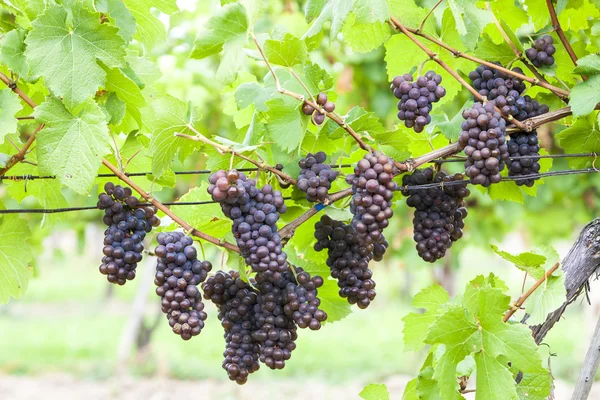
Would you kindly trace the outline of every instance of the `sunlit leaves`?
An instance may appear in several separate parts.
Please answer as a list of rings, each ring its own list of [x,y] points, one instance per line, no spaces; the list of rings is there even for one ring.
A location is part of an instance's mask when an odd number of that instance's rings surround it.
[[[14,115],[23,108],[22,107],[18,96],[9,89],[0,90],[0,143],[2,143],[7,134],[16,132],[17,128],[17,120]]]
[[[205,25],[206,30],[197,38],[191,57],[200,59],[211,55],[220,53],[223,49],[223,45],[227,42],[243,36],[246,34],[248,27],[247,15],[244,6],[238,3],[231,3],[221,8],[209,19]]]
[[[563,147],[566,153],[600,153],[600,131],[598,128],[598,123],[595,118],[578,118],[571,126],[557,134],[556,137],[560,146]],[[593,161],[589,158],[570,158],[569,165],[574,168],[580,168]]]
[[[389,400],[389,393],[386,386],[383,384],[370,384],[363,388],[363,390],[359,394],[362,399],[367,400]]]
[[[276,98],[269,100],[266,104],[269,109],[266,115],[268,122],[267,127],[268,137],[279,147],[288,152],[296,150],[301,144],[305,134],[306,121],[303,120],[299,111],[300,103],[294,99],[287,98]]]
[[[28,241],[31,237],[31,233],[26,221],[17,217],[8,215],[0,218],[0,304],[7,303],[10,297],[17,298],[25,291],[32,269],[29,264],[33,259],[33,253]]]
[[[104,114],[96,103],[90,99],[75,109],[69,109],[55,97],[50,97],[36,108],[34,114],[37,120],[46,124],[43,130],[37,134],[37,154],[40,172],[56,176],[62,184],[81,194],[86,194],[91,187],[101,162],[101,158],[110,151],[108,133]]]
[[[27,48],[25,52],[30,68],[30,74],[34,76],[43,76],[48,86],[55,94],[64,98],[66,104],[73,105],[80,103],[93,94],[105,83],[106,73],[98,64],[98,60],[110,67],[124,66],[125,42],[118,34],[118,29],[106,24],[101,24],[99,14],[87,9],[82,3],[74,2],[69,6],[51,6],[32,23],[33,27],[26,40]]]
[[[600,74],[592,76],[587,80],[579,83],[573,87],[570,98],[569,104],[572,108],[574,116],[579,116],[586,115],[592,112],[597,104],[600,102]]]
[[[7,66],[14,72],[22,76],[26,76],[29,68],[24,54],[25,48],[25,43],[26,31],[22,29],[15,29],[5,34],[2,40],[0,51],[0,61]]]
[[[135,19],[136,23],[136,28],[134,38],[138,40],[149,51],[158,43],[165,39],[165,26],[151,11],[152,7],[166,14],[171,14],[177,12],[178,8],[176,4],[176,0],[124,0],[127,7]]]
[[[290,34],[286,34],[282,41],[269,39],[264,42],[264,51],[267,58],[271,63],[290,67],[295,65],[304,63],[307,57],[307,51],[305,42],[297,38]]]

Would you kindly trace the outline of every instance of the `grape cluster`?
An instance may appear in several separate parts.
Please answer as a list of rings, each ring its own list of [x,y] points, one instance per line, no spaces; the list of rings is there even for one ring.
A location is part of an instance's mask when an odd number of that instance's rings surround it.
[[[227,172],[220,170],[210,176],[208,191],[212,196],[213,200],[220,202],[223,213],[233,221],[232,231],[242,254],[245,258],[247,265],[251,266],[254,272],[284,272],[288,267],[287,256],[282,250],[281,239],[277,231],[277,222],[281,214],[285,212],[286,208],[281,192],[273,189],[269,184],[257,189],[255,180],[246,178],[245,174],[234,170]]]
[[[320,126],[324,123],[326,115],[322,112],[316,109],[311,105],[305,102],[304,101],[302,108],[302,112],[306,115],[312,116],[312,121],[316,126]],[[317,95],[316,100],[317,104],[323,107],[326,112],[333,112],[335,109],[335,104],[328,100],[327,93],[322,92]]]
[[[303,329],[308,327],[312,330],[319,330],[321,327],[321,323],[327,319],[327,314],[322,310],[318,308],[320,304],[320,300],[317,296],[318,290],[324,283],[323,278],[319,276],[312,277],[300,268],[296,268],[296,280],[290,279],[285,289],[286,293],[284,312],[286,315],[291,316],[298,327]]]
[[[161,309],[166,315],[174,333],[180,335],[182,339],[188,340],[200,333],[204,325],[207,315],[204,311],[204,304],[201,298],[201,294],[197,286],[205,280],[212,267],[210,262],[197,260],[197,250],[192,246],[193,240],[189,237],[180,232],[165,233],[158,233],[157,240],[159,244],[155,249],[155,253],[158,258],[155,278],[156,292],[161,298]]]
[[[144,248],[143,241],[147,233],[160,224],[160,220],[155,214],[155,210],[150,207],[138,208],[138,199],[132,195],[132,190],[128,187],[123,187],[109,182],[104,185],[105,193],[99,193],[97,207],[105,212],[103,221],[108,227],[105,232],[102,264],[99,269],[102,274],[107,276],[107,280],[112,283],[123,285],[129,280],[134,279],[137,263],[141,261]]]
[[[307,200],[312,202],[323,201],[327,199],[329,190],[331,187],[331,183],[337,178],[337,172],[332,169],[329,165],[325,164],[326,156],[324,152],[320,151],[315,154],[308,153],[306,157],[301,159],[298,163],[301,169],[297,184],[298,189],[306,193]]]
[[[467,159],[465,163],[466,175],[471,178],[473,183],[486,187],[501,180],[500,172],[504,167],[504,163],[508,157],[508,149],[505,142],[506,138],[505,122],[499,113],[495,111],[493,102],[489,102],[484,105],[476,102],[472,108],[464,110],[462,115],[465,120],[461,126],[462,130],[458,139],[459,149],[464,149]]]
[[[415,132],[422,132],[425,126],[431,122],[431,118],[430,113],[434,103],[439,101],[446,93],[445,87],[439,85],[443,78],[433,71],[429,71],[423,76],[419,76],[414,83],[412,74],[405,74],[394,78],[390,87],[395,97],[399,99],[398,106],[398,118],[404,122],[406,127],[413,128]]]
[[[229,379],[243,385],[247,381],[248,375],[259,369],[259,344],[252,338],[256,325],[254,312],[258,299],[258,295],[249,285],[241,279],[238,272],[234,271],[227,272],[219,271],[214,275],[210,277],[202,285],[205,299],[210,300],[218,307],[218,317],[225,331],[225,340],[226,344],[222,366],[227,372]]]
[[[501,111],[503,116],[512,116],[519,121],[523,121],[529,118],[548,112],[550,108],[546,105],[541,105],[529,96],[521,96],[526,87],[521,79],[483,65],[480,65],[473,71],[469,75],[474,88],[483,96],[494,103]],[[511,69],[513,71],[522,74],[524,73],[519,67]],[[501,66],[500,62],[495,62],[494,64]]]
[[[331,272],[331,276],[338,280],[339,292],[340,296],[347,299],[350,304],[357,304],[360,309],[367,308],[376,295],[375,288],[375,283],[372,279],[372,272],[369,268],[369,262],[373,256],[373,245],[366,245],[362,244],[356,232],[351,224],[346,224],[332,219],[325,214],[315,225],[315,231],[314,235],[317,241],[314,247],[317,252],[326,249],[328,253],[327,264]]]
[[[433,183],[448,183],[464,180],[463,174],[448,175],[442,170],[435,175],[432,167],[422,170],[418,170],[409,175],[404,175],[402,192],[407,198],[406,202],[408,206],[416,209],[413,220],[414,238],[419,256],[425,261],[432,262],[443,257],[448,248],[463,235],[464,220],[468,213],[463,200],[470,195],[466,181],[462,184],[451,184],[421,189],[413,187]]]
[[[521,132],[512,136],[508,142],[508,151],[510,157],[527,156],[539,156],[539,144],[536,130],[531,132]],[[526,158],[513,160],[509,158],[506,162],[508,169],[508,176],[515,177],[537,173],[540,171],[539,157],[533,157],[531,158]],[[533,178],[514,181],[518,185],[524,185],[530,187],[534,185],[534,181],[539,178]]]
[[[346,182],[352,185],[353,195],[350,209],[354,216],[352,223],[359,239],[366,245],[374,243],[383,244],[385,240],[382,230],[387,227],[393,214],[392,202],[393,192],[399,188],[392,178],[399,172],[393,160],[381,152],[377,151],[366,155],[357,164],[354,169],[354,174],[347,175]]]
[[[554,63],[554,59],[553,54],[557,51],[553,43],[553,38],[549,35],[545,35],[535,41],[532,47],[528,48],[525,53],[527,58],[537,67],[550,66]]]

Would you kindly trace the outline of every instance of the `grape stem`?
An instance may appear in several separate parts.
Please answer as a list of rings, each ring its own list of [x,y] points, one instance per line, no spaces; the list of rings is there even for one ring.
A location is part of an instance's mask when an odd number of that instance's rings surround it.
[[[538,81],[547,83],[549,87],[552,86],[549,90],[558,97],[566,103],[568,103],[568,93],[566,96],[564,93],[556,91],[553,86],[549,84],[542,74],[538,71],[536,67],[529,62],[523,54],[516,46],[512,41],[502,26],[499,20],[497,19],[489,2],[486,2],[486,6],[492,16],[494,23],[505,40],[514,53],[521,62],[534,74]]]
[[[251,36],[255,45],[273,77],[277,91],[282,94],[294,98],[303,103],[308,104],[333,121],[345,130],[358,144],[363,150],[371,152],[374,151],[369,145],[364,142],[359,134],[343,120],[339,115],[334,112],[328,112],[320,105],[315,102],[314,99],[310,100],[306,99],[303,95],[287,90],[282,87],[274,69],[266,57],[266,56],[255,35],[252,32]],[[303,83],[302,84],[307,91],[309,91]],[[313,96],[309,93],[311,97]]]
[[[232,149],[232,148],[214,142],[207,138],[192,127],[188,126],[189,129],[197,135],[193,136],[177,132],[173,135],[190,140],[201,142],[212,146],[222,154],[231,154],[236,157],[240,158],[251,163],[260,169],[268,171],[276,175],[286,182],[291,184],[296,185],[297,181],[289,175],[275,168],[270,166],[263,162],[257,161]]]
[[[556,32],[560,40],[568,54],[574,65],[577,66],[578,59],[563,30],[558,19],[555,8],[553,4],[552,0],[546,0],[546,4],[549,12],[553,28]],[[584,80],[588,79],[584,76],[582,76],[583,81]]]
[[[423,31],[424,27],[425,24],[427,20],[435,10],[443,1],[444,0],[438,0],[436,4],[432,7],[424,18],[419,27],[417,31]]]
[[[560,264],[558,261],[557,263],[544,274],[544,276],[534,283],[530,289],[523,295],[519,297],[519,298],[506,314],[504,316],[502,321],[506,323],[515,312],[520,309],[523,304],[527,299],[541,284],[545,282],[548,277],[557,270]]]
[[[478,58],[462,52],[433,37],[432,36],[418,30],[405,27],[406,30],[431,42],[441,47],[450,52],[453,56],[463,58],[488,67],[498,71],[504,72],[505,74],[516,77],[533,85],[539,86],[549,90],[554,93],[561,96],[566,97],[570,95],[569,91],[556,87],[543,80],[535,79],[495,64]],[[393,25],[395,25],[400,22],[392,16],[389,18]]]
[[[433,60],[437,63],[453,77],[475,97],[478,101],[484,102],[485,100],[476,89],[475,89],[468,83],[455,71],[440,58],[437,54],[432,51],[420,41],[401,23],[393,17],[391,15],[390,20],[396,28],[400,30],[404,34]],[[510,116],[503,116],[504,119],[513,124],[522,130],[527,130],[527,127],[522,122],[518,121],[509,115]],[[495,106],[496,110],[502,115],[501,110]]]

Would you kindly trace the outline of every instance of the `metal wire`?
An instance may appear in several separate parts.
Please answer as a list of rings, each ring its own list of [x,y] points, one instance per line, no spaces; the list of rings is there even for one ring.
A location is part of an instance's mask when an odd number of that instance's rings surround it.
[[[510,160],[533,159],[540,159],[544,158],[551,159],[567,158],[590,157],[595,157],[598,155],[595,153],[574,153],[572,154],[561,154],[535,155],[517,156],[509,157]],[[431,160],[431,163],[439,164],[460,162],[464,162],[466,158],[456,158],[452,158]]]

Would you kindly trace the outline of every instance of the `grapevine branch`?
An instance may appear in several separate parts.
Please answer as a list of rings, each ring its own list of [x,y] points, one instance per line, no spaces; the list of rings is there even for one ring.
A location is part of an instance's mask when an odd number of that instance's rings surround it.
[[[153,198],[139,186],[106,159],[102,159],[102,163],[130,187],[142,196],[145,200],[149,202],[168,216],[183,228],[187,232],[192,235],[229,250],[239,253],[240,251],[237,246],[204,233],[194,228],[188,223],[179,217],[163,204],[157,200]]]
[[[213,147],[222,154],[231,154],[255,165],[259,169],[269,171],[278,176],[284,181],[296,185],[296,180],[289,175],[277,169],[266,164],[266,163],[257,161],[234,150],[231,147],[219,144],[207,138],[188,124],[188,128],[196,134],[195,136],[185,134],[176,132],[174,135],[178,137],[200,142],[207,144]]]
[[[288,90],[282,87],[273,67],[268,60],[255,35],[251,34],[252,38],[263,60],[267,66],[274,80],[278,92],[280,93],[294,98],[301,102],[307,103],[315,109],[324,114],[341,127],[354,139],[363,150],[372,152],[373,150],[369,145],[364,142],[359,134],[350,126],[337,114],[334,112],[328,112],[320,105],[313,100],[307,99],[302,95]]]
[[[455,71],[440,58],[437,54],[432,51],[414,36],[406,27],[393,17],[390,17],[390,19],[396,27],[433,60],[437,63],[453,77],[477,99],[483,102],[484,98],[479,93],[479,92],[468,83]],[[503,116],[507,121],[513,123],[514,125],[522,130],[527,130],[526,126],[521,122],[515,119],[511,116]],[[496,110],[501,114],[502,114],[499,108],[495,106]]]
[[[562,98],[567,98],[570,94],[570,92],[554,86],[543,80],[536,79],[487,61],[483,60],[460,51],[448,45],[442,41],[430,35],[415,29],[405,27],[406,30],[431,42],[441,47],[450,52],[453,56],[463,58],[488,67],[498,71],[500,71],[510,76],[516,77],[533,85],[536,85],[547,89]],[[390,21],[395,25],[399,23],[394,17],[390,17]]]
[[[546,0],[546,4],[550,15],[553,27],[566,50],[574,65],[577,66],[577,61],[578,59],[563,30],[558,19],[552,0]],[[581,77],[585,80],[587,78]]]
[[[493,20],[500,33],[511,48],[514,53],[520,60],[535,76],[539,82],[543,82],[549,85],[543,76],[523,55],[523,54],[516,46],[510,38],[502,26],[500,22],[496,17],[489,2],[485,5],[492,15]],[[566,102],[567,97],[563,93],[549,89],[562,100]]]
[[[503,318],[503,322],[507,322],[510,318],[516,311],[520,309],[520,308],[527,299],[541,284],[545,282],[548,277],[558,269],[560,263],[558,261],[554,266],[547,271],[544,276],[537,281],[532,286],[525,294],[520,297],[517,301],[505,315]]]

